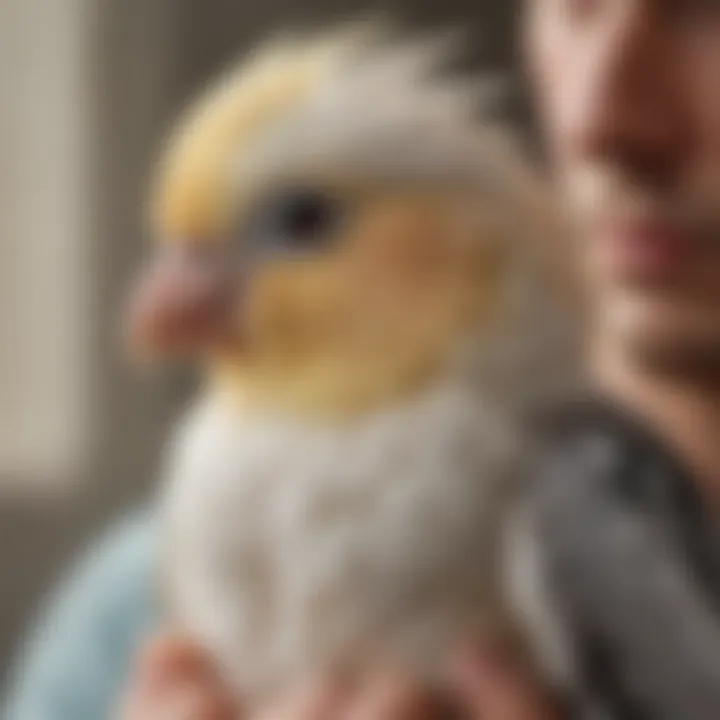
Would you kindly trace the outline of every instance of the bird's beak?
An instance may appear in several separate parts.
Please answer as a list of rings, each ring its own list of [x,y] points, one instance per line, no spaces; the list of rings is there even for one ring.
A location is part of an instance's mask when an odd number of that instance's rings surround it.
[[[235,340],[234,320],[237,315],[238,282],[221,248],[198,248],[168,245],[160,250],[143,274],[131,295],[126,329],[133,352],[143,357],[192,356],[226,347]]]

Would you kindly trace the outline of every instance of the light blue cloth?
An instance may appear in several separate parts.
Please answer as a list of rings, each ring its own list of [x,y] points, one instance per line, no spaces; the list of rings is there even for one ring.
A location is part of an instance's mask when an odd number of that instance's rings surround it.
[[[11,678],[4,718],[8,720],[106,720],[111,717],[126,680],[132,658],[139,644],[153,627],[155,619],[156,545],[155,528],[151,515],[141,515],[113,529],[77,566],[49,604],[20,654]]]

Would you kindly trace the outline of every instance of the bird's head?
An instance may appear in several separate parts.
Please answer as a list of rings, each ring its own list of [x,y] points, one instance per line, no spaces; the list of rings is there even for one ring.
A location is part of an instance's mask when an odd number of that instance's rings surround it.
[[[478,87],[438,71],[444,50],[442,42],[394,43],[373,32],[355,28],[344,34],[271,44],[221,79],[189,112],[166,148],[153,205],[159,247],[132,299],[131,331],[137,345],[156,354],[189,356],[207,363],[211,374],[259,403],[306,412],[349,412],[407,396],[445,371],[467,344],[490,343],[501,327],[510,325],[530,240],[548,229],[549,212],[544,191],[501,133],[476,119]]]

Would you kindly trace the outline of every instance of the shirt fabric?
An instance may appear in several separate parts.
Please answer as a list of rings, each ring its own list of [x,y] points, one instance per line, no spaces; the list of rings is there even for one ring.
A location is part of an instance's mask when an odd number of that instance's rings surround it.
[[[702,504],[691,474],[658,438],[627,412],[601,399],[594,398],[562,410],[550,423],[533,497],[537,520],[536,535],[546,561],[547,582],[572,643],[580,673],[579,717],[621,720],[708,720],[720,718],[720,554],[716,521]]]
[[[150,513],[140,513],[115,527],[79,562],[45,608],[21,652],[10,679],[3,717],[9,720],[106,720],[113,716],[118,699],[124,688],[133,657],[142,639],[155,625],[156,538],[154,521]]]

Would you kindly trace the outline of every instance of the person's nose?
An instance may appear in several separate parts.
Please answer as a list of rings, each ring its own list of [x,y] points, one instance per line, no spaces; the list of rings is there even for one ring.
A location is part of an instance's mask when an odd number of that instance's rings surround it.
[[[595,33],[589,33],[584,62],[574,69],[575,81],[570,100],[565,129],[575,154],[589,162],[621,165],[625,171],[642,176],[643,181],[651,178],[654,183],[672,181],[683,146],[682,102],[677,91],[677,68],[672,29],[644,3],[627,1],[622,10]]]

